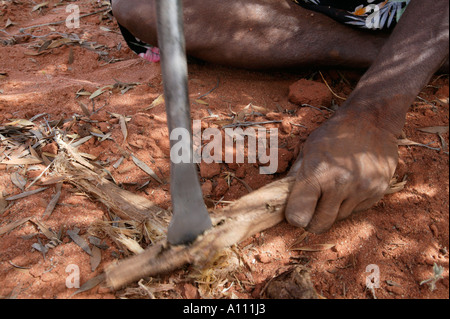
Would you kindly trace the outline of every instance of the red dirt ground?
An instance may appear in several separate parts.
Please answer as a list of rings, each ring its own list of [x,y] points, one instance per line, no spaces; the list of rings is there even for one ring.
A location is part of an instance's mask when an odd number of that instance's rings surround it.
[[[449,167],[448,147],[439,151],[417,146],[399,146],[400,162],[395,176],[401,181],[406,175],[406,186],[402,191],[385,196],[375,207],[336,224],[329,232],[319,235],[308,235],[301,245],[336,244],[333,248],[317,252],[293,251],[288,249],[304,231],[284,222],[249,239],[238,245],[249,271],[239,281],[248,283],[230,287],[231,296],[242,298],[257,298],[269,280],[293,263],[307,264],[317,292],[327,298],[443,298],[449,298]],[[107,91],[94,99],[96,109],[103,108],[90,118],[98,121],[98,128],[121,143],[123,139],[118,120],[110,117],[108,111],[132,117],[127,124],[129,149],[163,178],[169,180],[169,142],[163,104],[145,110],[163,91],[159,64],[150,64],[128,50],[112,17],[100,13],[82,18],[80,29],[69,29],[63,24],[26,29],[31,35],[20,34],[20,28],[67,19],[66,1],[49,1],[48,6],[32,11],[36,4],[26,1],[0,1],[0,126],[16,118],[28,119],[40,113],[47,113],[50,120],[69,119],[76,113],[81,115],[80,101],[92,109],[93,103],[85,96],[76,97],[76,92],[82,89],[90,92],[116,82],[141,83],[125,93]],[[248,192],[244,185],[234,178],[229,188],[222,173],[231,172],[255,189],[283,176],[297,155],[301,144],[310,132],[330,116],[328,110],[297,106],[288,100],[289,86],[303,78],[319,83],[324,83],[318,72],[287,73],[283,72],[253,72],[191,62],[189,66],[189,80],[192,117],[199,120],[212,114],[230,120],[231,110],[238,113],[250,103],[270,110],[268,114],[248,117],[246,121],[263,121],[281,119],[283,123],[264,125],[279,128],[280,164],[285,164],[276,175],[260,175],[253,164],[221,164],[202,172],[201,182],[206,197],[215,200],[234,200]],[[66,267],[71,264],[79,265],[82,283],[101,273],[108,264],[123,256],[113,242],[107,241],[109,248],[103,251],[100,266],[92,273],[89,256],[66,235],[66,230],[80,228],[79,236],[87,236],[87,230],[94,221],[104,219],[108,214],[104,206],[78,193],[69,185],[64,185],[58,205],[45,223],[54,230],[62,229],[62,243],[48,252],[45,257],[30,246],[43,236],[33,224],[26,223],[0,236],[0,298],[68,298],[75,291],[66,287]],[[449,125],[448,75],[434,77],[411,107],[404,130],[405,138],[442,149],[442,143],[438,135],[420,132],[418,128]],[[97,156],[102,161],[111,160],[110,170],[117,182],[142,184],[150,178],[127,159],[116,171],[111,165],[120,158],[120,152],[113,141],[96,142],[92,140],[81,150]],[[53,185],[43,192],[14,201],[13,205],[0,214],[0,228],[26,217],[40,217],[55,191]],[[198,296],[196,282],[185,275],[185,269],[157,280],[169,286],[159,297],[182,298]],[[345,97],[350,93],[361,73],[353,71],[322,70],[325,79],[336,93]],[[169,184],[162,185],[152,180],[145,191],[138,191],[129,183],[126,188],[150,199],[163,208],[170,207]],[[45,50],[38,56],[37,50],[45,40],[61,38],[50,32],[76,33],[82,41],[95,43],[90,48],[71,44]],[[26,171],[18,167],[0,164],[0,199],[22,192],[11,181],[12,173]],[[100,285],[72,298],[116,298],[123,295],[123,291],[114,292]],[[376,264],[380,270],[380,287],[373,292],[365,288],[366,266]],[[432,276],[434,263],[444,268],[442,279],[438,280],[434,291],[426,284],[419,284]],[[81,15],[103,9],[96,1],[80,0],[69,3],[80,5]],[[220,127],[216,118],[203,119],[203,127]],[[193,102],[215,86],[220,79],[216,89],[201,99],[209,105]],[[29,184],[41,171],[28,171],[26,176]],[[441,135],[448,146],[448,132]]]

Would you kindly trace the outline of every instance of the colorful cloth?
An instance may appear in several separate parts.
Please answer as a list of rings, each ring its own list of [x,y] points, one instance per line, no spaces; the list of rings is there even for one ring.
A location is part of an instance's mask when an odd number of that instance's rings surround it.
[[[384,1],[370,0],[292,0],[297,4],[310,10],[321,12],[340,22],[354,26],[367,29],[386,29],[393,28],[400,18],[407,6],[410,0],[386,0]]]

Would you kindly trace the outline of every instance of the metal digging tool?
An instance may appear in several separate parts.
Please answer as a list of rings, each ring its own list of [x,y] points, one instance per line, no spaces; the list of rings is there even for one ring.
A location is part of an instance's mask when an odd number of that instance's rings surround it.
[[[189,139],[182,135],[179,141],[171,139],[171,192],[173,216],[169,225],[167,239],[173,245],[190,243],[206,230],[213,226],[203,200],[202,193],[195,164],[193,158],[192,133],[188,92],[187,71],[181,0],[156,0],[158,43],[161,53],[161,64],[164,87],[164,91],[169,133],[171,136],[174,129],[179,129],[184,132],[189,132]],[[172,155],[173,146],[181,142],[182,150],[189,150],[189,161],[184,161],[186,154],[173,154],[178,156],[174,159]]]

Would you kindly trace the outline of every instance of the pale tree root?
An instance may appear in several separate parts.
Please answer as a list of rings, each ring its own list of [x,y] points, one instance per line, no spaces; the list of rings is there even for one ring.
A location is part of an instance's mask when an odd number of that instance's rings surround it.
[[[190,245],[171,246],[166,241],[158,243],[148,248],[143,252],[108,267],[105,271],[107,285],[115,289],[148,276],[153,276],[173,271],[187,264],[200,264],[209,260],[219,251],[273,226],[284,220],[284,211],[288,196],[296,178],[291,176],[271,183],[244,196],[230,205],[213,213],[212,217],[214,226],[199,237]]]

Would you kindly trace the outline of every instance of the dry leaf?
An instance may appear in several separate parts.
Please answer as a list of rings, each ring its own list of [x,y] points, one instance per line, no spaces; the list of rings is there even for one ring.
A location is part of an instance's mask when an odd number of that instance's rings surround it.
[[[385,195],[395,193],[400,191],[403,190],[407,182],[407,175],[405,175],[402,181],[398,182],[396,178],[392,178],[386,191],[385,190]]]
[[[56,239],[58,238],[56,234],[52,231],[51,232],[50,228],[45,225],[42,221],[33,218],[29,220],[37,226],[42,233],[49,239],[51,240]]]
[[[83,103],[79,101],[80,108],[81,108],[84,114],[88,117],[90,117],[91,113],[88,109],[88,107]]]
[[[149,166],[142,161],[137,158],[133,155],[131,155],[133,162],[141,169],[156,180],[160,183],[163,184],[162,180],[161,180]]]
[[[22,198],[33,195],[37,193],[41,192],[47,189],[49,187],[43,187],[35,190],[24,192],[17,195],[11,196],[5,199],[8,201],[16,200]]]
[[[47,52],[44,51],[40,52],[27,52],[29,51],[22,53],[25,55],[34,56],[38,56],[43,54]]]
[[[17,299],[18,296],[22,289],[23,283],[21,282],[19,282],[13,289],[7,298],[8,299]]]
[[[124,116],[120,114],[116,113],[108,112],[110,115],[116,118],[121,119],[119,118],[123,117],[125,118],[125,122],[127,122],[131,121],[131,117],[127,116]]]
[[[313,252],[327,250],[335,246],[335,244],[313,244],[305,246],[304,246],[297,248],[291,248],[291,250],[308,251]]]
[[[42,8],[47,6],[49,4],[48,0],[47,2],[39,3],[41,4],[36,5],[33,7],[31,12],[37,11],[38,10]]]
[[[406,138],[402,139],[398,139],[397,141],[397,144],[403,146],[411,146],[415,145],[419,146],[423,145],[423,144],[416,142],[410,140]]]
[[[72,148],[76,148],[81,145],[90,140],[93,136],[89,135],[87,136],[86,136],[71,144]]]
[[[62,184],[60,183],[59,182],[56,186],[56,193],[52,198],[46,208],[44,214],[43,212],[43,217],[49,217],[53,211],[60,197],[61,193]]]
[[[11,174],[11,180],[13,184],[23,191],[27,181],[26,178],[17,172],[13,172],[15,173]]]
[[[164,97],[162,94],[160,95],[154,100],[153,101],[150,105],[150,106],[144,109],[145,110],[149,110],[155,107],[164,103]]]
[[[412,141],[406,138],[402,139],[398,139],[397,141],[397,144],[400,146],[419,146],[427,148],[434,150],[440,151],[440,148],[432,147],[428,145]]]
[[[53,40],[47,47],[47,49],[51,49],[59,47],[66,44],[73,43],[74,41],[68,38],[59,38],[61,39]]]
[[[25,127],[29,126],[33,126],[36,125],[32,122],[28,120],[24,119],[14,119],[16,120],[12,120],[12,122],[7,123],[4,125],[12,126]]]
[[[48,251],[50,249],[46,247],[40,243],[40,240],[38,243],[34,243],[32,244],[32,248],[33,248],[38,251],[42,253],[44,256],[45,258],[45,255]]]
[[[83,153],[79,152],[81,153],[77,153],[81,156],[88,159],[93,160],[97,159],[98,158],[94,155],[86,153]]]
[[[125,156],[121,156],[119,159],[119,161],[118,159],[114,165],[113,163],[113,168],[117,169],[122,163],[125,158],[123,157]]]
[[[32,156],[33,157],[37,159],[40,159],[40,157],[38,153],[36,152],[32,146],[30,146],[29,149],[29,151]],[[36,136],[39,134],[33,134]]]
[[[89,280],[85,283],[70,296],[71,297],[72,297],[77,294],[82,292],[87,291],[95,287],[101,283],[105,280],[105,274],[103,273]]]
[[[5,211],[8,206],[8,203],[0,192],[0,215],[2,215]]]
[[[44,41],[42,45],[39,47],[38,52],[39,53],[47,49],[48,47],[52,42],[52,40],[46,40],[48,41]]]
[[[92,252],[88,244],[83,238],[78,235],[78,231],[74,230],[68,230],[67,233],[71,239],[87,253],[91,256],[92,256]]]
[[[91,271],[95,271],[99,265],[101,261],[101,251],[97,246],[93,246],[92,249],[92,256],[90,257]]]
[[[206,106],[210,104],[209,103],[205,101],[198,99],[196,99],[195,102],[199,104],[206,105]]]
[[[291,244],[289,249],[294,246],[300,243],[306,238],[309,233],[306,231],[305,230],[293,244]]]
[[[124,94],[131,89],[138,85],[140,85],[140,83],[127,83],[121,82],[115,79],[116,83],[113,85],[113,89],[120,89],[122,95],[123,94]]]
[[[5,25],[5,29],[15,24],[16,23],[14,23],[8,18]]]
[[[42,163],[42,160],[35,158],[29,157],[31,158],[18,158],[12,159],[8,161],[4,161],[0,162],[0,164],[11,165],[22,165],[33,164],[37,164]]]
[[[270,110],[266,108],[250,104],[250,106],[254,111],[264,114],[264,115],[270,112],[272,110]]]
[[[5,226],[1,227],[0,228],[0,235],[7,233],[17,227],[23,224],[31,219],[31,217],[28,217],[11,223]]]
[[[449,126],[432,126],[434,127],[429,127],[419,128],[418,130],[422,132],[430,133],[441,134],[447,133],[449,130]]]
[[[90,95],[89,99],[92,99],[99,96],[109,89],[111,89],[115,86],[111,85],[108,85],[98,89]]]
[[[83,96],[91,96],[92,94],[92,93],[87,91],[83,89],[80,89],[80,90],[76,92],[76,97]]]
[[[123,143],[125,143],[127,139],[128,132],[127,131],[126,121],[124,116],[120,115],[119,120],[120,125],[122,133],[124,137]]]
[[[58,176],[56,177],[52,177],[48,178],[43,181],[40,182],[40,185],[48,185],[55,184],[61,182],[67,178],[67,176]]]

